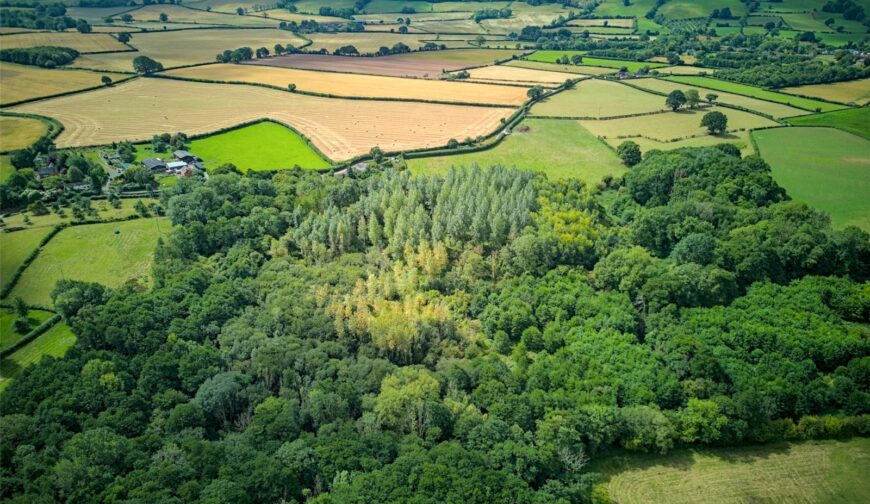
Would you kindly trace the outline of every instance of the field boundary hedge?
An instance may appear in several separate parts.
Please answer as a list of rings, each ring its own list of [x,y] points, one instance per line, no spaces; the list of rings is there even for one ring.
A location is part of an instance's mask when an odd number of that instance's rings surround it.
[[[383,97],[369,97],[349,96],[298,90],[291,91],[287,88],[263,83],[239,81],[227,81],[182,77],[172,75],[158,74],[150,74],[149,77],[204,83],[232,85],[247,85],[267,88],[294,94],[326,98],[368,101],[400,102],[417,103],[425,103],[445,105],[453,105],[472,106],[494,108],[513,108],[512,105],[481,103],[471,102],[452,102],[437,100]]]
[[[25,335],[22,339],[9,347],[0,351],[0,358],[4,358],[19,350],[46,332],[60,322],[62,317],[58,314],[55,314]]]

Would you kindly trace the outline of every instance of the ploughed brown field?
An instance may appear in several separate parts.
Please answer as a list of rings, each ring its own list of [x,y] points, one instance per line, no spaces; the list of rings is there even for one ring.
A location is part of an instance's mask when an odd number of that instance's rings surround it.
[[[462,49],[459,50],[415,52],[406,54],[392,55],[377,57],[356,57],[310,54],[295,54],[256,60],[255,64],[292,68],[370,74],[401,77],[438,78],[445,71],[454,71],[469,67],[474,67],[493,63],[496,59],[507,59],[520,51],[480,49]]]
[[[291,125],[309,138],[324,154],[336,161],[366,153],[376,145],[388,152],[445,146],[451,138],[462,140],[490,133],[513,112],[513,108],[356,100],[314,97],[248,85],[212,84],[153,78],[139,78],[112,87],[16,106],[12,110],[54,117],[64,125],[64,130],[55,140],[59,148],[107,144],[123,140],[146,140],[159,133],[180,131],[190,134],[203,134],[262,118],[270,118]]]

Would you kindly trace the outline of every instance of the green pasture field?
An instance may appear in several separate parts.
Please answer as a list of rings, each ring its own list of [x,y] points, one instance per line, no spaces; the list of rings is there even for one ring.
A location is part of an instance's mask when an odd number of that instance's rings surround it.
[[[501,9],[509,7],[512,2],[505,1],[503,2],[442,2],[430,4],[432,12],[438,12],[442,13],[451,12],[472,12],[485,9]],[[406,6],[406,3],[401,4]]]
[[[14,310],[7,308],[0,308],[0,350],[5,350],[18,342],[31,331],[28,331],[21,333],[14,330],[13,321],[18,318]],[[34,329],[54,315],[52,312],[41,310],[29,310],[27,316],[30,321],[30,330]]]
[[[373,0],[369,3],[365,5],[364,11],[369,14],[390,13],[400,13],[403,7],[413,7],[416,12],[431,12],[433,4],[429,2],[416,0]]]
[[[242,171],[252,170],[256,171],[292,168],[297,165],[307,169],[329,168],[330,163],[325,160],[298,135],[284,126],[270,122],[263,122],[192,141],[189,150],[203,159],[207,168],[215,168],[225,163],[232,163]]]
[[[54,213],[50,213],[46,215],[37,216],[27,212],[22,212],[14,214],[4,219],[5,224],[9,227],[42,228],[50,227],[57,224],[73,222],[72,212],[65,208],[63,216]],[[113,207],[105,200],[92,200],[91,207],[97,211],[98,215],[96,218],[88,216],[87,220],[110,220],[128,217],[136,213],[134,207],[137,201],[141,201],[145,204],[156,203],[159,201],[154,198],[126,198],[121,200],[121,207],[117,209]],[[27,225],[24,221],[25,214],[29,216],[31,223]]]
[[[805,201],[812,206],[830,214],[833,225],[838,228],[854,225],[870,232],[870,141],[843,131],[831,128],[813,128],[787,127],[752,132],[762,158],[770,164],[774,179],[784,187],[793,199]]]
[[[667,110],[664,97],[612,81],[596,79],[588,79],[577,83],[574,89],[560,92],[537,103],[530,109],[530,114],[551,117],[585,117],[602,118]]]
[[[753,113],[716,106],[698,109],[685,109],[675,113],[671,112],[633,117],[601,120],[580,120],[581,124],[595,135],[606,138],[609,144],[631,137],[640,136],[661,142],[677,141],[695,137],[710,136],[705,128],[700,126],[701,118],[708,112],[717,111],[725,114],[728,119],[727,133],[718,137],[724,140],[733,140],[733,133],[754,128],[778,126],[776,122]]]
[[[504,63],[504,65],[541,70],[556,71],[586,75],[605,75],[614,73],[614,69],[600,67],[577,65],[565,65],[553,63],[547,63],[535,61],[521,60],[514,60]]]
[[[61,357],[76,343],[76,337],[65,323],[58,323],[31,342],[1,361],[0,366],[0,392],[10,384],[12,379],[26,367],[39,362],[44,356]]]
[[[737,17],[743,16],[746,11],[746,6],[738,0],[671,0],[659,8],[657,13],[663,15],[666,19],[671,20],[705,17],[709,16],[714,9],[730,8],[733,15]]]
[[[846,32],[853,33],[863,33],[867,29],[863,27],[860,21],[852,20],[847,20],[840,14],[821,12],[805,12],[803,13],[782,14],[781,16],[786,23],[793,29],[799,31],[828,32],[833,32],[832,28],[825,25],[825,20],[831,18],[835,20],[833,27],[843,26]]]
[[[715,73],[715,69],[696,66],[688,65],[680,65],[678,66],[670,66],[656,69],[660,74],[664,73],[674,75],[692,75],[707,74],[707,75]]]
[[[16,171],[15,167],[11,163],[10,157],[7,153],[3,155],[0,155],[0,182],[4,182],[10,178]]]
[[[705,147],[725,143],[729,143],[735,145],[741,152],[742,156],[750,155],[755,153],[749,138],[750,133],[747,131],[731,132],[726,135],[707,135],[670,142],[660,142],[652,139],[640,137],[629,139],[638,144],[643,153],[656,149],[665,151],[688,147]],[[627,139],[610,138],[606,140],[608,144],[615,148]]]
[[[737,94],[717,90],[714,94],[718,95],[717,102],[738,106],[748,109],[753,110],[779,118],[797,116],[811,113],[805,110]],[[662,93],[669,93],[674,90],[680,90],[684,92],[690,89],[696,89],[689,85],[662,79],[647,78],[645,79],[634,79],[629,82],[638,87]],[[702,100],[706,102],[705,95],[711,92],[707,89],[697,89]]]
[[[870,501],[870,487],[865,483],[870,470],[870,438],[855,438],[847,441],[833,440],[725,448],[679,450],[666,455],[638,454],[612,457],[594,463],[589,470],[602,473],[606,479],[596,487],[596,494],[609,496],[608,502],[627,504],[703,502],[707,504],[742,503],[811,503],[844,504]]]
[[[822,126],[840,129],[860,136],[866,139],[870,140],[870,108],[863,107],[861,108],[849,109],[801,117],[790,118],[788,122],[793,125],[798,126]]]
[[[552,179],[573,177],[581,179],[588,184],[596,184],[606,175],[619,175],[625,172],[625,168],[612,150],[601,142],[575,121],[554,119],[526,119],[506,138],[497,146],[491,149],[473,153],[413,159],[407,161],[410,170],[417,174],[445,174],[451,167],[469,166],[473,164],[483,167],[499,165],[542,172]]]
[[[0,286],[5,285],[18,267],[20,267],[31,253],[37,248],[41,240],[51,231],[47,228],[38,228],[36,229],[28,229],[7,233],[0,233],[0,275]]]
[[[766,90],[762,88],[707,77],[695,76],[673,76],[666,79],[689,85],[739,94],[793,106],[812,111],[819,109],[824,112],[846,108],[841,105],[804,98]]]
[[[526,57],[528,61],[535,61],[547,63],[553,63],[566,54],[569,58],[575,54],[583,55],[582,65],[587,66],[593,66],[617,69],[625,67],[631,72],[634,72],[645,66],[651,69],[668,66],[666,64],[651,62],[642,62],[622,60],[589,57],[585,56],[585,51],[570,51],[548,50],[540,50]]]
[[[150,281],[150,268],[158,237],[170,231],[169,219],[164,218],[144,218],[130,221],[84,225],[66,228],[56,235],[43,249],[37,258],[26,270],[8,296],[8,300],[20,297],[32,305],[51,306],[50,293],[59,279],[70,279],[99,283],[112,287],[118,287],[130,281],[148,285]]]

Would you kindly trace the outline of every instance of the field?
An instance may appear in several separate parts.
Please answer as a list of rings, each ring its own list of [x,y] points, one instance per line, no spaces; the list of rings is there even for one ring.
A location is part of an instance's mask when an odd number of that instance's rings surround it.
[[[235,13],[210,12],[168,4],[154,5],[145,6],[127,13],[131,14],[135,21],[159,22],[160,13],[166,13],[170,22],[213,25],[222,25],[246,27],[277,27],[277,21],[268,18],[264,18],[260,15],[254,16],[240,16]],[[120,16],[116,16],[116,24],[123,26]]]
[[[842,131],[830,128],[805,128],[794,127],[772,129],[753,132],[761,155],[771,166],[775,180],[784,187],[793,199],[804,201],[814,207],[828,212],[836,228],[854,225],[870,231],[870,165],[870,141]]]
[[[575,121],[551,119],[526,119],[505,139],[494,148],[479,152],[408,160],[408,165],[413,173],[446,173],[450,167],[468,166],[475,164],[484,167],[493,165],[516,166],[517,168],[543,172],[550,178],[577,177],[589,184],[596,184],[606,175],[618,175],[624,172],[625,168],[613,152]]]
[[[54,70],[3,62],[0,65],[0,86],[4,90],[0,95],[0,104],[5,105],[11,103],[78,90],[101,85],[101,76],[107,75],[114,81],[129,77],[123,74],[104,73],[76,70]]]
[[[750,155],[755,153],[749,138],[750,132],[746,131],[739,131],[720,136],[705,135],[676,141],[662,142],[647,138],[639,137],[629,139],[638,144],[642,151],[645,152],[655,149],[667,151],[687,147],[703,147],[726,143],[732,144],[739,148],[743,156]],[[614,148],[627,139],[620,139],[614,138],[606,141]]]
[[[529,112],[534,115],[553,117],[597,118],[603,118],[660,111],[667,110],[664,97],[638,90],[628,86],[615,82],[596,79],[588,79],[578,83],[574,89],[564,91],[535,104]]]
[[[602,19],[576,19],[569,22],[568,26],[589,27],[596,27],[607,26],[613,27],[632,28],[634,24],[634,19],[620,18],[605,19],[601,18]]]
[[[72,222],[71,213],[67,212],[62,216],[55,213],[50,213],[46,215],[33,215],[28,212],[20,212],[4,218],[5,225],[9,227],[38,228],[44,228],[53,226],[57,224]],[[113,207],[105,200],[92,200],[91,207],[97,211],[99,219],[107,220],[127,217],[136,213],[134,207],[135,203],[141,200],[144,204],[157,203],[159,200],[152,198],[125,198],[121,200],[121,207],[117,209]],[[30,224],[26,224],[23,219],[26,214],[30,220]]]
[[[309,54],[298,54],[270,58],[258,61],[257,64],[292,68],[381,75],[401,77],[412,77],[435,78],[441,75],[442,71],[453,71],[468,67],[490,64],[497,60],[506,59],[521,52],[492,49],[462,49],[460,50],[432,51],[368,58],[347,57]]]
[[[844,106],[790,95],[767,90],[757,87],[705,77],[695,76],[668,76],[668,80],[694,86],[739,94],[784,104],[812,111],[819,109],[823,112],[845,108]]]
[[[33,329],[53,316],[52,312],[41,310],[28,310],[27,317],[30,321],[30,330],[20,333],[14,330],[13,322],[17,318],[17,314],[11,308],[0,308],[0,349],[5,350],[18,342]]]
[[[7,298],[21,297],[29,304],[51,306],[50,294],[56,282],[61,279],[70,279],[99,283],[112,287],[118,287],[129,281],[135,281],[146,284],[150,281],[150,268],[158,237],[168,232],[171,226],[166,218],[145,218],[129,221],[83,225],[66,228],[53,237],[40,253],[36,260],[27,268]]]
[[[44,356],[61,357],[74,345],[76,338],[69,327],[63,323],[59,323],[8,357],[3,359],[0,365],[0,393],[7,387],[13,378],[24,368],[40,361]]]
[[[36,33],[28,33],[2,36],[2,44],[4,49],[33,47],[38,46],[49,46],[70,47],[82,53],[109,51],[127,51],[131,49],[108,34],[93,33],[89,34],[83,34],[76,32],[40,32]]]
[[[728,503],[825,503],[829,504],[869,502],[870,488],[865,484],[870,467],[870,439],[856,438],[848,441],[811,441],[800,443],[697,450],[682,450],[666,455],[635,455],[610,458],[596,464],[591,470],[602,472],[607,479],[601,486],[614,504],[636,504],[656,502],[665,504],[702,502],[711,504]]]
[[[678,66],[672,66],[655,69],[661,74],[682,75],[694,75],[705,74],[709,75],[715,73],[715,69],[686,65],[680,65]]]
[[[498,82],[510,82],[540,84],[561,85],[565,80],[581,77],[577,74],[531,69],[502,65],[482,67],[470,70],[470,78],[477,80],[484,80]]]
[[[580,122],[595,135],[605,137],[611,145],[621,143],[621,138],[632,136],[641,136],[662,142],[673,141],[696,136],[708,136],[707,130],[699,125],[704,114],[713,111],[720,111],[728,117],[728,132],[743,129],[748,129],[778,125],[775,122],[751,113],[714,106],[709,108],[690,110],[683,110],[676,113],[670,112],[646,116],[601,120],[584,120]]]
[[[837,128],[855,134],[864,138],[870,140],[870,109],[863,107],[855,109],[849,109],[789,119],[789,123],[798,126],[823,126]]]
[[[507,105],[519,105],[527,100],[525,88],[458,82],[400,78],[384,76],[360,75],[350,75],[333,72],[323,72],[267,66],[219,64],[179,69],[168,73],[178,77],[235,82],[261,83],[285,88],[290,83],[294,83],[298,90],[349,97],[384,98]]]
[[[481,34],[491,33],[482,24],[478,24],[468,18],[463,20],[439,20],[423,21],[416,23],[412,23],[412,26],[428,34],[441,33]],[[494,33],[501,33],[499,32],[491,32]]]
[[[738,106],[780,118],[810,114],[805,110],[737,94],[716,91],[712,94],[718,94],[717,102]],[[631,81],[633,85],[662,93],[667,93],[678,89],[684,91],[694,88],[692,86],[660,79],[647,78],[645,79],[635,79]],[[705,96],[711,90],[698,89],[701,98],[705,101]]]
[[[504,65],[514,67],[535,69],[547,71],[554,71],[584,75],[590,75],[594,76],[605,75],[614,73],[614,69],[600,67],[567,65],[521,60],[514,60],[504,63]]]
[[[862,106],[870,102],[870,79],[861,79],[856,80],[826,84],[808,85],[781,89],[783,92],[819,98],[825,100],[848,104],[853,103]]]
[[[255,171],[291,168],[297,165],[306,169],[328,168],[330,164],[322,158],[293,131],[281,125],[270,122],[264,122],[192,141],[189,150],[202,158],[208,167],[217,167],[225,163],[232,163],[243,171],[253,170]]]
[[[265,46],[271,49],[276,43],[301,45],[305,42],[287,31],[273,29],[199,29],[195,30],[173,31],[163,33],[152,32],[134,34],[130,42],[139,52],[88,55],[78,57],[70,66],[77,67],[132,72],[132,60],[141,53],[158,61],[168,68],[205,62],[213,62],[217,54],[225,50],[248,46],[254,48]]]
[[[483,27],[488,33],[499,34],[519,33],[525,26],[543,26],[548,24],[555,20],[559,17],[560,13],[556,12],[545,12],[541,13],[524,13],[518,14],[514,13],[510,18],[502,19],[487,19],[482,21],[479,26]]]
[[[582,64],[586,66],[596,66],[615,69],[626,67],[629,72],[637,72],[641,67],[657,68],[667,66],[667,64],[651,62],[642,62],[622,60],[589,57],[583,56]],[[547,63],[554,63],[560,58],[566,55],[570,58],[572,55],[577,54],[583,55],[584,51],[572,51],[544,50],[533,53],[526,58],[530,61],[535,61]]]
[[[380,32],[376,33],[314,33],[307,36],[314,42],[307,49],[313,51],[326,48],[330,53],[339,47],[352,45],[361,53],[376,53],[381,46],[391,47],[397,43],[404,43],[413,50],[425,44],[419,40],[423,37],[418,34],[404,34]]]
[[[21,266],[27,258],[38,246],[41,240],[48,234],[49,230],[44,228],[42,229],[26,229],[9,233],[5,232],[0,234],[0,249],[2,249],[2,254],[0,254],[0,286],[5,286],[17,268]]]
[[[729,8],[734,16],[742,16],[746,11],[745,5],[738,0],[672,0],[658,10],[658,12],[670,20],[692,18],[705,17],[709,16],[714,9]]]
[[[105,144],[122,140],[146,140],[158,132],[181,131],[191,134],[203,134],[262,118],[271,118],[292,126],[313,141],[323,153],[333,160],[344,160],[367,152],[375,145],[387,151],[445,146],[450,138],[462,139],[490,133],[514,110],[507,108],[336,99],[315,97],[246,85],[207,84],[161,79],[137,79],[114,87],[15,107],[16,110],[48,114],[59,120],[67,127],[55,141],[61,147]],[[119,115],[115,104],[124,104],[125,113]]]
[[[32,144],[48,131],[46,123],[37,119],[24,117],[4,116],[0,116],[0,152],[26,148]]]

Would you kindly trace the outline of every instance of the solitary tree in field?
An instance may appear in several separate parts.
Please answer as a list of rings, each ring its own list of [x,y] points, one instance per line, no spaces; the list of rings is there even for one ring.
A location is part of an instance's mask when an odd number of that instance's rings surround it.
[[[701,99],[698,90],[694,89],[690,89],[685,92],[686,101],[687,107],[694,109],[700,103]]]
[[[287,85],[289,92],[295,92],[296,88],[296,84],[292,83],[291,83]]]
[[[128,23],[132,22],[134,18],[133,17],[131,14],[125,14],[121,16],[121,20],[126,23]]]
[[[666,101],[666,105],[670,107],[674,111],[676,111],[684,105],[687,101],[685,94],[680,90],[674,90],[667,96]]]
[[[486,42],[486,40],[484,36],[482,35],[478,35],[476,38],[476,44],[480,47],[482,47]]]
[[[245,9],[242,7],[238,7],[236,10],[237,14],[240,15],[240,16],[245,14]]]
[[[711,103],[715,102],[718,98],[718,95],[714,93],[709,93],[705,95],[706,100],[710,103]]]
[[[138,73],[147,74],[163,70],[163,65],[149,57],[143,55],[136,57],[133,61],[133,68]]]
[[[130,33],[124,32],[118,34],[118,40],[122,43],[126,43],[130,41],[132,37]]]
[[[638,144],[630,140],[622,143],[617,147],[617,154],[622,161],[626,166],[631,167],[635,165],[641,161],[641,151]]]
[[[704,115],[701,121],[701,126],[707,128],[710,134],[722,134],[727,128],[727,116],[721,112],[715,111],[714,112],[710,112]]]
[[[167,14],[161,12],[159,15],[159,20],[162,22],[167,22],[169,18]]]
[[[112,80],[109,76],[103,75],[101,78],[102,85],[109,86],[112,84]]]
[[[543,94],[543,90],[542,86],[538,85],[536,85],[529,89],[527,93],[528,97],[533,98],[531,99],[536,99],[542,96]]]
[[[401,25],[398,30],[400,34],[406,34],[408,33],[408,29],[407,26],[403,25]]]

